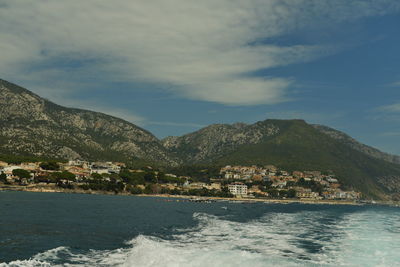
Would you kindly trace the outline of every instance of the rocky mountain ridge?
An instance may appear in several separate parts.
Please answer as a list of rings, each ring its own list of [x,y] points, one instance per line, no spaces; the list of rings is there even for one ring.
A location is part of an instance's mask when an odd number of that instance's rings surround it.
[[[250,125],[242,123],[237,123],[232,125],[224,124],[214,124],[193,133],[188,134],[181,137],[168,137],[162,140],[163,146],[169,150],[173,154],[177,157],[180,157],[188,163],[197,163],[220,156],[231,151],[235,150],[238,146],[246,144],[256,144],[268,137],[276,134],[281,130],[274,124],[265,125],[261,123],[257,123]]]
[[[225,151],[232,151],[237,147],[244,144],[256,144],[264,139],[278,134],[284,128],[284,120],[266,120],[257,122],[253,124],[238,123],[232,124],[213,124],[194,132],[181,136],[170,136],[161,140],[164,147],[174,154],[184,153],[183,157],[188,161],[193,163],[197,163],[215,156],[221,156]],[[367,145],[363,144],[346,134],[335,129],[323,125],[309,124],[320,132],[356,150],[374,158],[386,161],[391,163],[400,164],[400,156],[389,154]],[[304,121],[302,120],[287,120],[290,121]]]
[[[134,160],[142,160],[152,162],[165,162],[169,164],[178,164],[169,155],[156,137],[144,129],[118,118],[104,114],[85,110],[62,107],[44,99],[23,88],[0,79],[0,141],[2,153],[7,153],[69,159],[74,158],[97,159],[114,159],[127,161]]]

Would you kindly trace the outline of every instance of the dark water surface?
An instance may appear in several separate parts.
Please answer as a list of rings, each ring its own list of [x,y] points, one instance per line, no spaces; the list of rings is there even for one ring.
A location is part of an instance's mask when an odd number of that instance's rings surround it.
[[[195,203],[173,200],[168,202],[163,198],[99,195],[17,192],[0,192],[0,262],[0,266],[49,266],[70,264],[76,266],[273,266],[278,264],[284,266],[400,266],[400,209],[395,207],[292,204],[270,204],[258,203],[246,204],[222,202],[214,203]]]

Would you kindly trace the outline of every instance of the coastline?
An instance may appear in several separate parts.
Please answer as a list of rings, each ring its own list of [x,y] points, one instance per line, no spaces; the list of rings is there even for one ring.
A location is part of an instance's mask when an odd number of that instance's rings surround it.
[[[277,199],[255,198],[235,198],[215,197],[199,196],[181,195],[159,194],[138,194],[136,195],[128,193],[121,193],[115,194],[114,192],[104,191],[98,191],[78,189],[65,189],[55,186],[45,185],[47,186],[30,185],[26,186],[10,185],[0,185],[0,191],[20,191],[27,192],[50,193],[84,194],[101,195],[116,195],[127,196],[150,197],[166,198],[185,199],[197,199],[203,201],[209,200],[212,201],[225,201],[243,203],[260,203],[283,204],[299,203],[304,204],[313,204],[344,205],[363,205],[367,204],[353,201],[339,200],[328,200],[304,199]],[[382,205],[399,206],[399,204],[380,201],[376,201],[375,204]]]
[[[216,201],[229,201],[241,203],[260,203],[283,204],[299,203],[304,204],[318,204],[341,205],[364,205],[361,203],[353,202],[349,201],[329,200],[324,200],[302,199],[278,199],[256,198],[235,198],[213,197],[206,197],[208,196],[202,197],[196,196],[174,195],[161,194],[153,195],[149,195],[141,194],[135,196],[151,197],[170,198],[185,199],[189,199],[193,198],[198,199]]]

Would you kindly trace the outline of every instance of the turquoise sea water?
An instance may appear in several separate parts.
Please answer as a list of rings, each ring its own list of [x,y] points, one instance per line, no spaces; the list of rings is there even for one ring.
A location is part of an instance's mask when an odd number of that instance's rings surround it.
[[[0,266],[220,266],[400,266],[400,209],[392,207],[290,204],[266,204],[262,203],[246,204],[222,202],[214,203],[198,203],[170,201],[161,198],[122,196],[14,192],[0,192]]]

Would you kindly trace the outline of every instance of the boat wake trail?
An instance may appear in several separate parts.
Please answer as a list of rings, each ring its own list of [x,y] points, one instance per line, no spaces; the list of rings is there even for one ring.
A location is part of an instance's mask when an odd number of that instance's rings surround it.
[[[18,266],[159,266],[313,266],[395,266],[400,264],[400,245],[397,241],[400,236],[400,219],[399,215],[391,216],[369,211],[345,214],[340,216],[322,211],[317,212],[305,211],[297,213],[274,213],[252,221],[240,222],[202,213],[195,213],[193,218],[199,222],[196,227],[188,229],[177,229],[172,233],[164,238],[140,235],[128,242],[123,248],[105,251],[91,250],[83,253],[75,251],[67,247],[60,247],[36,255],[30,259],[11,262],[7,264],[0,264],[1,267]]]

